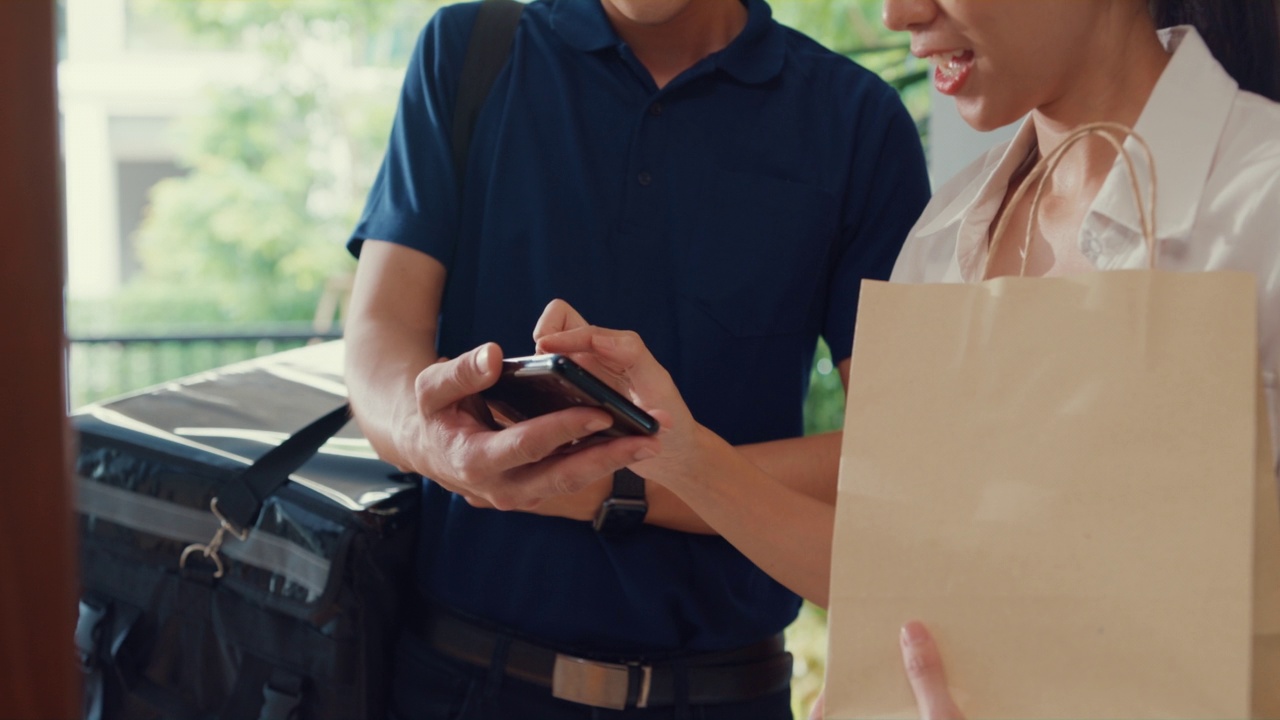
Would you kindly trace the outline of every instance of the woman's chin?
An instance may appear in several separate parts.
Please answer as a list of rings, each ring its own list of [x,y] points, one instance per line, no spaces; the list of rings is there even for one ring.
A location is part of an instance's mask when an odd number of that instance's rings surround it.
[[[962,119],[971,127],[978,132],[988,132],[996,130],[1016,122],[1022,118],[1025,114],[1005,111],[993,108],[979,100],[960,98],[956,98],[957,110]]]

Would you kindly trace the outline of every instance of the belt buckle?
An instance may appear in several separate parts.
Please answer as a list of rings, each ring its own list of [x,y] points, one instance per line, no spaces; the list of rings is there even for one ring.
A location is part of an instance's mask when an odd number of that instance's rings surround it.
[[[557,698],[589,706],[624,711],[627,707],[630,674],[633,668],[642,672],[636,707],[643,708],[648,705],[652,668],[647,665],[630,665],[607,663],[559,654],[555,657],[552,681],[552,695]]]

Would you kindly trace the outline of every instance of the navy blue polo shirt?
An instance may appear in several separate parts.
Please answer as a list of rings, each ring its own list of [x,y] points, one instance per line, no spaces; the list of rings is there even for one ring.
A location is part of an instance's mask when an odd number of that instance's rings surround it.
[[[764,0],[747,0],[748,24],[733,42],[660,89],[609,24],[598,0],[540,0],[526,6],[511,56],[478,118],[463,189],[456,182],[448,143],[457,79],[477,4],[443,7],[424,30],[410,63],[387,155],[349,246],[355,254],[366,237],[390,241],[428,253],[449,268],[438,340],[438,351],[451,357],[487,341],[497,341],[509,356],[533,352],[531,330],[548,300],[564,297],[596,325],[636,330],[671,374],[698,420],[736,445],[801,435],[802,405],[817,339],[823,336],[839,362],[850,354],[860,280],[887,278],[904,237],[928,199],[927,172],[914,124],[893,90],[871,73],[774,21]],[[650,527],[622,541],[601,538],[584,522],[475,508],[427,482],[418,582],[423,592],[445,604],[566,648],[590,652],[723,649],[749,643],[780,630],[793,620],[800,602],[721,539]]]

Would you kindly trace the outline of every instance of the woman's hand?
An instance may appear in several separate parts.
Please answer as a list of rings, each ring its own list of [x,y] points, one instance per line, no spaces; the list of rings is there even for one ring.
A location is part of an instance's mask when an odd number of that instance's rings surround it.
[[[902,627],[900,638],[903,662],[922,720],[965,720],[950,694],[941,658],[933,638],[924,625],[913,620]]]
[[[964,716],[953,701],[947,683],[939,652],[931,635],[922,623],[913,620],[902,627],[900,637],[901,648],[904,667],[914,695],[921,720],[964,720]],[[809,714],[809,720],[821,720],[825,715],[825,688],[819,695]]]
[[[651,354],[638,334],[628,331],[609,330],[591,325],[567,303],[561,300],[553,300],[544,311],[536,326],[534,334],[538,352],[565,354],[626,396],[634,403],[654,416],[662,427],[657,436],[661,445],[657,457],[631,466],[634,471],[659,482],[675,473],[690,470],[698,426],[684,402],[670,375]]]

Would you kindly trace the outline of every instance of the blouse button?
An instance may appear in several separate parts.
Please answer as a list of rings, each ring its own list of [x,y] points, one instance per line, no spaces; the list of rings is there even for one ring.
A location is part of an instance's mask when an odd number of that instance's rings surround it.
[[[1085,230],[1083,234],[1085,252],[1095,256],[1101,254],[1102,250],[1102,245],[1095,231],[1089,230]]]

